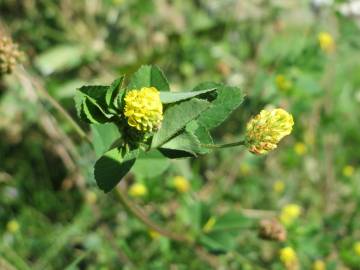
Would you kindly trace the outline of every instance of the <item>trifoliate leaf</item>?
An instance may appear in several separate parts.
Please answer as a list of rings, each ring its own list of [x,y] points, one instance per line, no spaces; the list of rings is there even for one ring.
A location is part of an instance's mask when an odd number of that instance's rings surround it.
[[[163,144],[159,150],[160,151],[166,156],[170,158],[192,157],[196,157],[197,155],[201,150],[201,148],[200,143],[198,139],[195,135],[190,133],[191,132],[184,131],[164,144]]]
[[[226,86],[222,86],[217,89],[218,95],[216,99],[212,102],[212,106],[207,110],[203,113],[202,113],[197,122],[206,128],[210,129],[218,126],[243,102],[244,96],[243,92],[239,88],[235,87]]]
[[[211,88],[202,90],[197,91],[181,92],[160,92],[160,98],[163,104],[173,103],[184,100],[199,96],[204,94],[212,92],[216,90],[216,88]]]
[[[92,134],[93,136],[93,140],[92,140],[95,152],[98,157],[107,152],[114,143],[116,141],[120,138],[121,134],[120,134],[118,129],[114,124],[110,123],[105,123],[107,124],[95,124],[91,125]]]
[[[169,84],[166,78],[161,70],[156,66],[151,66],[145,65],[147,66],[143,66],[137,71],[132,75],[130,82],[127,88],[127,89],[131,90],[132,89],[139,89],[142,87],[154,87],[158,89],[156,90],[163,91],[169,91],[170,89]]]
[[[185,126],[186,124],[195,119],[204,111],[210,106],[210,103],[206,101],[193,98],[194,99],[184,101],[180,103],[172,105],[165,110],[164,117],[161,127],[155,134],[152,141],[152,148],[156,148],[160,146],[166,142]]]
[[[105,192],[111,191],[130,170],[134,164],[137,157],[139,153],[138,149],[130,151],[131,152],[124,153],[123,149],[114,148],[104,154],[101,158],[96,161],[94,168],[94,173],[96,181],[100,189],[101,189]]]

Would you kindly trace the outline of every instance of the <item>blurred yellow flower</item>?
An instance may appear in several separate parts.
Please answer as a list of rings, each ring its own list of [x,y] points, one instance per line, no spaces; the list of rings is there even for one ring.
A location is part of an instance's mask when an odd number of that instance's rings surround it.
[[[353,176],[354,172],[355,172],[355,168],[354,167],[350,165],[346,165],[345,167],[344,165],[342,172],[344,176],[349,177]]]
[[[20,228],[20,227],[19,223],[15,220],[13,220],[15,219],[11,220],[7,223],[6,228],[8,232],[13,234],[17,232]]]
[[[281,210],[280,217],[279,217],[281,222],[285,225],[291,225],[301,214],[302,210],[300,206],[296,204],[286,204]]]
[[[360,241],[358,241],[354,243],[353,248],[354,251],[356,255],[360,257]]]
[[[297,142],[294,146],[294,150],[297,155],[301,156],[307,153],[307,147],[304,143],[300,142]]]
[[[124,114],[127,119],[128,124],[133,127],[142,132],[152,132],[157,130],[160,126],[163,119],[163,107],[160,99],[160,95],[157,89],[153,87],[144,87],[139,90],[132,90],[127,93],[124,99],[125,103]]]
[[[333,38],[331,34],[327,32],[320,32],[318,35],[318,39],[319,45],[322,50],[327,53],[334,51],[335,47],[335,43]]]
[[[280,109],[267,110],[263,110],[257,115],[248,122],[246,128],[246,134],[245,143],[249,151],[255,154],[265,154],[270,151],[276,148],[280,140],[291,133],[294,123],[292,115],[284,110],[279,108]]]
[[[286,78],[283,74],[280,74],[275,77],[275,82],[278,89],[283,91],[286,92],[290,90],[293,86],[291,81]]]
[[[128,192],[130,196],[135,197],[142,197],[146,195],[148,191],[146,186],[140,183],[134,183],[130,188]]]
[[[316,260],[313,264],[312,269],[315,270],[326,270],[326,265],[324,261],[320,260]]]
[[[95,192],[91,191],[86,191],[85,196],[85,200],[87,204],[91,204],[91,205],[96,203],[97,199],[97,196]]]
[[[294,249],[290,247],[285,247],[280,250],[280,260],[284,265],[287,269],[296,269],[298,264],[298,260],[297,255]]]
[[[173,180],[173,184],[175,188],[178,192],[183,193],[187,192],[190,188],[190,184],[188,180],[185,177],[181,176],[175,176]]]
[[[160,233],[154,230],[151,230],[151,228],[148,232],[149,236],[153,239],[158,239],[161,235]]]
[[[244,175],[245,176],[249,175],[251,171],[251,168],[248,163],[241,163],[240,166],[240,174]]]
[[[278,180],[274,182],[273,187],[273,191],[280,194],[281,192],[282,194],[285,189],[285,185],[284,181],[280,180]]]
[[[214,217],[210,217],[209,219],[203,227],[203,232],[208,233],[211,231],[216,223],[216,218]]]

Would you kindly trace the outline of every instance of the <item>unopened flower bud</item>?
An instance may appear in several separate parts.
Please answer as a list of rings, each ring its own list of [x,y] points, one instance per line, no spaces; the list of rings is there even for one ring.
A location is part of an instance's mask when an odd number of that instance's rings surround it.
[[[0,37],[0,75],[8,74],[12,72],[15,66],[21,59],[21,53],[18,49],[18,45],[14,43],[13,42],[9,37],[3,37]]]

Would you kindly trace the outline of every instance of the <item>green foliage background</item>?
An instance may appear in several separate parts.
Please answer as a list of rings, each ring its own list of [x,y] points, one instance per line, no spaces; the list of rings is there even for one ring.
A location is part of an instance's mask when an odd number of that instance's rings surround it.
[[[50,103],[41,99],[21,73],[5,76],[0,79],[0,269],[275,269],[284,269],[277,254],[282,246],[292,246],[297,252],[302,269],[310,269],[316,259],[325,260],[328,269],[360,269],[360,256],[355,253],[352,245],[360,239],[360,151],[359,123],[360,115],[360,42],[359,16],[347,17],[340,10],[347,1],[333,1],[333,5],[316,8],[307,1],[239,1],[128,0],[54,1],[47,0],[29,1],[0,0],[0,18],[2,25],[26,54],[25,69],[31,77],[76,118],[74,102],[75,89],[84,85],[108,85],[122,74],[131,74],[142,65],[155,64],[165,72],[172,90],[190,90],[200,83],[210,81],[240,87],[246,94],[245,103],[212,133],[215,142],[231,142],[241,138],[247,120],[267,105],[285,108],[294,115],[295,125],[292,135],[282,141],[278,149],[266,156],[254,156],[239,148],[224,149],[195,159],[167,160],[155,154],[147,159],[139,158],[131,175],[121,182],[121,188],[126,190],[135,182],[143,183],[149,189],[146,196],[134,199],[153,220],[174,232],[196,235],[210,257],[204,258],[191,247],[154,235],[141,223],[125,211],[114,192],[105,194],[97,188],[93,175],[93,165],[104,147],[98,139],[94,152],[87,143],[79,138],[72,128]],[[279,215],[282,206],[294,202],[303,208],[302,216],[289,229],[286,243],[264,241],[257,236],[257,225],[260,219]],[[317,34],[324,31],[334,36],[335,50],[329,54],[320,50]],[[180,193],[172,186],[175,175],[185,176],[191,183],[190,192]],[[110,126],[101,131],[78,121],[95,138],[107,139],[114,131]],[[276,82],[277,75],[282,75],[291,83],[283,90]],[[217,220],[211,232],[204,232],[203,228],[211,216]],[[272,185],[280,179],[285,185],[284,192],[276,192]],[[20,227],[15,233],[8,229],[10,220],[16,220]],[[209,115],[203,122],[215,126]],[[223,102],[231,102],[231,97],[224,97]]]

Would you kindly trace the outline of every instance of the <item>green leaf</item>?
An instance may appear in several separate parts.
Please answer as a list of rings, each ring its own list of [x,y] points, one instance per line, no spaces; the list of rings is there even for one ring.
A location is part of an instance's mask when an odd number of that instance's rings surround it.
[[[96,85],[94,86],[83,86],[78,89],[78,91],[82,93],[86,97],[96,106],[97,106],[100,111],[107,117],[111,117],[111,115],[108,111],[108,105],[106,101],[107,92],[109,88],[108,86],[104,86]]]
[[[94,172],[95,178],[99,188],[105,192],[111,191],[130,170],[134,164],[137,157],[139,153],[138,149],[128,152],[124,154],[122,149],[114,148],[104,154],[101,158],[96,161],[94,168]]]
[[[75,45],[67,44],[65,45],[60,45],[52,48],[48,50],[36,57],[35,62],[36,67],[40,70],[42,74],[48,75],[57,72],[63,71],[77,66],[81,63],[84,58],[86,54],[86,50],[80,45]]]
[[[121,136],[118,129],[114,124],[110,123],[105,123],[107,124],[95,124],[91,125],[92,134],[93,136],[93,140],[92,140],[95,152],[97,157],[101,156],[103,154],[110,149],[114,142],[118,140]]]
[[[169,91],[170,89],[169,84],[166,78],[161,70],[156,66],[151,66],[145,65],[147,66],[143,66],[137,71],[132,75],[130,82],[127,88],[127,89],[131,90],[132,89],[139,89],[142,87],[155,87],[160,91]]]
[[[240,213],[235,212],[231,211],[217,218],[216,222],[212,229],[212,232],[217,231],[233,231],[237,232],[242,229],[246,229],[251,228],[254,224],[254,220],[247,217]]]
[[[116,101],[119,96],[122,93],[124,93],[124,89],[121,89],[122,84],[124,80],[125,76],[121,76],[121,77],[113,81],[111,85],[108,88],[106,92],[105,99],[106,105],[110,108],[118,108],[118,104]]]
[[[166,156],[171,158],[192,157],[196,157],[197,155],[201,150],[200,143],[196,136],[188,132],[183,132],[181,133],[164,144],[163,144],[159,150]]]
[[[162,173],[166,171],[170,165],[170,161],[163,156],[159,151],[155,150],[151,150],[151,151],[145,153],[141,153],[136,161],[135,165],[133,166],[132,171],[135,175],[136,178],[148,179],[149,178],[154,178],[158,176],[162,175]]]
[[[205,147],[201,147],[201,144],[214,144],[213,140],[209,131],[209,130],[204,127],[197,122],[197,120],[193,120],[186,126],[186,130],[190,132],[196,136],[200,143],[200,149],[198,153],[200,154],[204,154],[208,153],[212,151],[211,149]]]
[[[244,96],[243,92],[239,88],[235,87],[226,86],[222,86],[217,89],[218,94],[217,98],[212,102],[212,106],[207,110],[203,113],[201,115],[197,120],[201,125],[208,129],[210,129],[218,126],[243,102]]]
[[[197,97],[204,94],[215,91],[218,88],[210,88],[208,89],[201,90],[197,91],[183,92],[160,92],[160,98],[162,103],[165,104],[172,103],[188,99],[195,97]]]
[[[210,103],[206,101],[194,98],[190,100],[184,101],[178,104],[174,104],[165,110],[164,117],[161,127],[155,134],[152,141],[152,148],[156,148],[160,146],[166,142],[179,131],[184,128],[186,124],[195,119],[205,110],[210,106]]]

